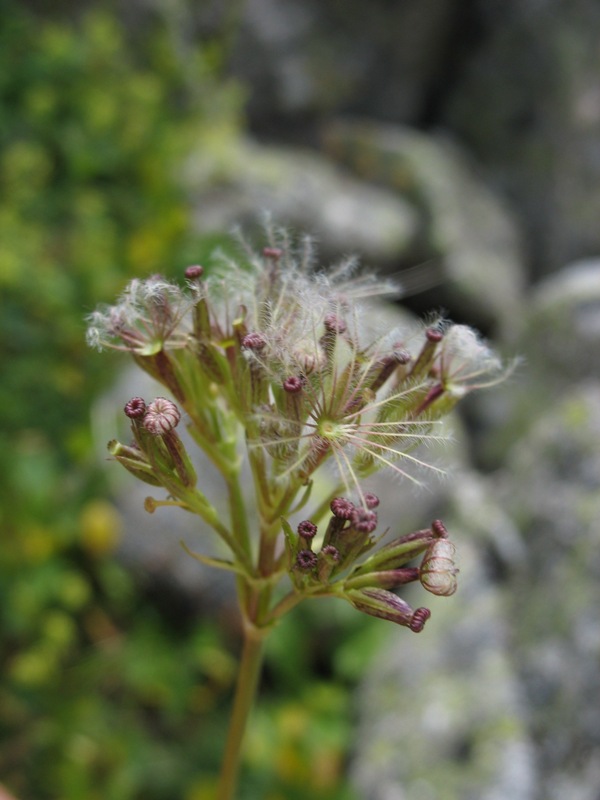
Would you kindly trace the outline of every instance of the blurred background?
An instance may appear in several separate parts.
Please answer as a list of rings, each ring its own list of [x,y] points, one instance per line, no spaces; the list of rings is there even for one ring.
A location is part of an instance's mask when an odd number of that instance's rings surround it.
[[[443,515],[461,552],[461,588],[453,600],[433,599],[431,621],[420,637],[332,604],[305,604],[286,619],[269,646],[259,710],[253,719],[240,797],[276,800],[599,800],[600,792],[600,11],[595,0],[123,0],[96,2],[0,0],[0,293],[2,446],[0,454],[0,783],[18,800],[211,800],[235,677],[239,630],[230,586],[202,570],[179,549],[186,522],[142,512],[144,492],[105,459],[105,442],[117,432],[122,407],[139,385],[126,360],[86,349],[84,317],[100,302],[111,302],[130,278],[159,272],[176,278],[189,263],[205,263],[235,224],[257,238],[264,211],[293,230],[315,234],[324,266],[350,253],[403,282],[409,314],[442,309],[453,320],[473,325],[509,358],[520,354],[523,363],[504,386],[473,398],[454,422],[455,442],[440,458],[449,474],[426,493],[382,483],[382,524],[403,533]]]

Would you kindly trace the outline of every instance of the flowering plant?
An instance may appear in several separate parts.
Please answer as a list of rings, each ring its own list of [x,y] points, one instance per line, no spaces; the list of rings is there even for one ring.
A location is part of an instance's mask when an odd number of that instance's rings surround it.
[[[331,272],[315,272],[309,240],[296,249],[284,232],[275,231],[259,255],[246,248],[241,264],[223,259],[207,276],[199,265],[186,268],[184,289],[158,276],[131,281],[117,305],[98,310],[89,317],[88,341],[94,346],[125,351],[175,398],[130,399],[124,408],[134,434],[131,443],[109,442],[110,454],[140,480],[166,492],[166,496],[145,500],[150,513],[160,506],[176,506],[200,516],[228,548],[226,559],[188,551],[202,562],[235,573],[244,634],[239,677],[217,799],[233,797],[244,728],[255,692],[264,638],[282,615],[305,598],[335,596],[362,612],[421,632],[431,612],[425,607],[413,609],[395,590],[414,580],[434,594],[448,596],[456,591],[455,549],[441,520],[434,521],[429,528],[398,536],[377,547],[377,496],[366,487],[371,476],[384,467],[404,479],[416,481],[410,466],[429,467],[417,454],[418,445],[440,437],[441,420],[469,390],[494,383],[503,374],[500,362],[471,329],[437,319],[430,324],[376,332],[368,330],[370,298],[393,293],[397,289],[370,276],[355,277],[355,262],[346,262]],[[222,476],[229,504],[228,518],[224,519],[203,489],[185,445],[176,430],[184,416],[190,436]],[[328,463],[334,467],[335,481],[311,506],[315,481]],[[241,468],[249,469],[253,486],[251,499],[242,491]]]

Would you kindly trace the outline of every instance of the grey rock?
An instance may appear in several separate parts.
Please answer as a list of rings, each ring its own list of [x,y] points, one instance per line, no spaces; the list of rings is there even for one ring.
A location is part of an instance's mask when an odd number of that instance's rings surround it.
[[[600,753],[600,718],[597,701],[600,696],[600,675],[597,669],[600,657],[600,527],[600,384],[598,380],[578,385],[542,414],[529,431],[515,446],[507,464],[503,491],[500,496],[517,522],[526,546],[526,558],[509,572],[506,585],[507,611],[511,623],[513,656],[526,692],[530,732],[536,743],[540,775],[539,798],[557,800],[566,796],[597,800]]]
[[[600,7],[595,0],[543,0],[496,2],[478,1],[480,37],[464,61],[446,104],[445,123],[460,136],[488,169],[488,176],[511,198],[525,226],[531,246],[530,256],[538,275],[551,271],[570,261],[600,251],[600,146],[600,90],[598,84],[600,53],[597,44],[600,34]]]
[[[479,447],[486,461],[496,464],[500,463],[513,442],[525,435],[532,424],[548,407],[549,399],[559,397],[579,383],[600,377],[600,259],[590,259],[571,264],[539,282],[529,291],[525,304],[527,311],[524,317],[520,337],[512,347],[513,354],[521,358],[521,363],[509,380],[475,401],[480,418],[480,427],[486,429]]]
[[[553,386],[565,388],[574,381],[600,375],[600,259],[590,259],[573,263],[536,285],[532,291],[527,320],[522,339],[523,352],[538,378],[543,376],[545,383],[551,382]]]
[[[374,0],[366,8],[362,0],[347,0],[343,4],[322,3],[317,0],[246,0],[239,21],[240,27],[232,55],[233,70],[242,80],[251,82],[249,105],[251,117],[263,126],[281,124],[297,118],[337,111],[340,107],[353,108],[385,118],[416,121],[422,113],[425,99],[440,70],[451,31],[454,8],[453,0],[408,0],[395,4]]]
[[[411,247],[416,234],[418,216],[409,203],[395,193],[380,187],[370,186],[321,155],[297,148],[265,147],[247,140],[231,152],[226,174],[216,181],[211,190],[206,191],[205,168],[201,152],[191,158],[186,173],[186,180],[193,198],[195,228],[201,232],[220,232],[240,223],[247,230],[255,227],[263,211],[272,213],[277,223],[308,232],[316,237],[323,257],[337,257],[341,254],[359,253],[366,263],[396,263]],[[201,192],[194,194],[194,186],[202,186]]]
[[[381,124],[363,120],[339,120],[328,125],[324,132],[325,149],[339,160],[350,165],[364,177],[392,188],[418,211],[421,222],[420,252],[440,263],[439,285],[436,289],[436,302],[479,327],[496,330],[504,336],[513,338],[521,315],[521,298],[524,281],[524,270],[516,225],[508,211],[490,189],[486,187],[463,151],[450,141],[423,134],[399,125]]]

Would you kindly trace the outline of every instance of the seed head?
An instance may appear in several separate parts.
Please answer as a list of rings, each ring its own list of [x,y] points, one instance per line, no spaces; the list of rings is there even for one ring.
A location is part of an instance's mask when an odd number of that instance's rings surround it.
[[[183,292],[181,288],[156,275],[145,280],[133,279],[115,305],[101,308],[88,316],[87,342],[100,350],[107,348],[131,352],[141,356],[154,355],[164,349],[175,349],[186,347],[191,322],[185,317],[193,304],[193,298]]]

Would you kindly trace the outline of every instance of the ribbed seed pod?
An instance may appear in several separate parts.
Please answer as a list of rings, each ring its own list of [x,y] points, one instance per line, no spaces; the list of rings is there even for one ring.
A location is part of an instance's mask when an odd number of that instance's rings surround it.
[[[424,588],[434,594],[441,596],[449,596],[455,593],[457,586],[456,576],[458,571],[454,563],[454,558],[456,550],[455,546],[447,539],[435,539],[428,547],[424,555],[420,568],[420,581]]]

